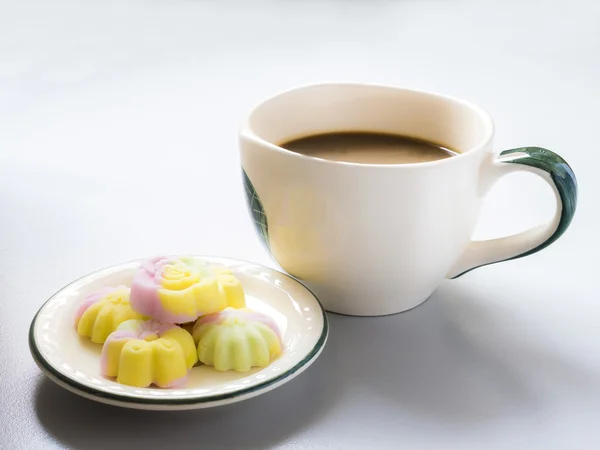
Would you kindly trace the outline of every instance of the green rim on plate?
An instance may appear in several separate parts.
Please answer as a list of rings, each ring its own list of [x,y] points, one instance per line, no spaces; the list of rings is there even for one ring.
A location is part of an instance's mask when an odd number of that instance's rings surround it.
[[[280,271],[253,263],[249,263],[259,267],[267,268],[298,283],[310,293],[320,307],[323,319],[323,328],[320,336],[312,349],[304,358],[291,368],[276,377],[250,387],[223,394],[205,396],[181,398],[151,398],[114,394],[93,388],[65,375],[52,366],[42,355],[38,347],[34,336],[36,323],[39,315],[46,305],[60,292],[79,280],[88,276],[89,274],[76,280],[59,290],[42,305],[31,322],[28,339],[30,351],[34,360],[39,367],[60,382],[82,393],[95,397],[126,404],[155,405],[190,405],[217,402],[248,395],[265,389],[291,376],[316,357],[322,349],[328,336],[329,324],[325,309],[315,294],[297,279]],[[242,262],[246,261],[236,260]]]

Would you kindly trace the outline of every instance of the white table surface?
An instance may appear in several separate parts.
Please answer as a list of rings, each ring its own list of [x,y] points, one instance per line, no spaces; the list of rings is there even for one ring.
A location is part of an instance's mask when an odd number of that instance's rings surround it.
[[[4,1],[0,11],[0,449],[102,448],[193,448],[374,449],[423,448],[496,449],[600,449],[600,369],[599,220],[600,3],[593,1],[249,1]],[[496,120],[498,150],[528,144],[548,147],[563,155],[572,164],[580,183],[579,207],[571,228],[556,244],[534,256],[477,270],[457,280],[445,282],[425,304],[404,314],[382,318],[350,318],[331,314],[331,337],[320,359],[298,378],[279,389],[252,400],[212,410],[177,413],[135,412],[94,403],[65,391],[44,378],[28,354],[27,330],[34,313],[51,294],[78,276],[107,265],[162,252],[216,254],[273,265],[256,238],[243,200],[236,140],[237,126],[251,107],[266,96],[294,85],[323,80],[369,81],[433,90],[469,99],[488,109]],[[500,182],[490,196],[476,234],[480,237],[512,233],[551,217],[554,206],[550,190],[532,175],[513,175]]]

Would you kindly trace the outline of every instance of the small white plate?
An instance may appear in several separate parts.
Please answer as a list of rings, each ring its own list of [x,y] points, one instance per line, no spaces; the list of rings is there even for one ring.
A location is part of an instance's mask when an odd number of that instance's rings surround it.
[[[59,291],[44,304],[33,319],[29,334],[29,347],[35,361],[48,377],[62,387],[84,397],[101,402],[129,408],[158,410],[180,410],[212,407],[241,401],[264,393],[282,385],[301,373],[318,357],[327,340],[328,324],[326,313],[316,297],[303,285],[289,276],[275,270],[247,262],[222,258],[197,256],[208,263],[223,265],[231,269],[241,281],[244,288],[248,307],[267,314],[276,321],[283,335],[284,353],[264,369],[257,368],[247,373],[219,372],[208,366],[198,366],[191,369],[186,386],[174,389],[138,388],[122,385],[100,376],[100,355],[102,346],[78,335],[74,326],[75,312],[87,294],[106,286],[129,285],[141,261],[134,261],[98,271],[77,280]]]

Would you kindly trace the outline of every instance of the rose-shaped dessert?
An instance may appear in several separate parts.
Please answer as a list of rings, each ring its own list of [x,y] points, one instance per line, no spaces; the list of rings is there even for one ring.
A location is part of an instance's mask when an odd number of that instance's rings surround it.
[[[75,326],[79,334],[85,337],[89,337],[94,343],[102,343],[106,340],[107,336],[111,333],[123,322],[130,319],[143,319],[144,317],[132,309],[130,303],[130,288],[123,286],[116,287],[107,287],[87,296],[85,300],[78,310],[75,317]]]
[[[139,320],[130,320],[122,323],[106,340],[103,347],[101,359],[101,371],[104,376],[115,377],[118,383],[138,387],[147,387],[154,384],[160,387],[174,387],[185,383],[188,373],[197,361],[196,350],[192,336],[188,332],[173,324],[164,324],[154,320],[145,321]]]
[[[245,298],[241,284],[233,274],[225,269],[209,267],[206,263],[193,258],[179,257],[157,257],[144,262],[135,275],[132,283],[130,300],[134,310],[144,315],[163,322],[172,323],[184,323],[192,321],[202,315],[220,311],[229,306],[236,307],[245,307]]]
[[[238,372],[245,372],[254,367],[264,367],[281,354],[283,345],[280,333],[276,324],[270,317],[246,308],[240,309],[228,308],[221,312],[201,317],[197,321],[193,330],[193,337],[197,345],[199,360],[204,364],[213,366],[220,371],[234,370]]]

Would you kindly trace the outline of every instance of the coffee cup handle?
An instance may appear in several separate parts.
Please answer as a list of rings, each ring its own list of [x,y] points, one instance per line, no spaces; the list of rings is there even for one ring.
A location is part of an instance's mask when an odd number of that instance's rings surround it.
[[[568,228],[575,213],[577,201],[577,182],[574,172],[564,159],[552,151],[538,147],[524,147],[503,151],[497,159],[487,162],[482,171],[482,181],[490,186],[501,177],[509,173],[520,171],[525,171],[533,173],[539,176],[549,183],[556,195],[557,207],[554,218],[546,223],[514,235],[495,239],[472,241],[449,272],[446,278],[456,278],[476,268],[495,263],[519,258],[533,254],[547,247],[558,239]]]

